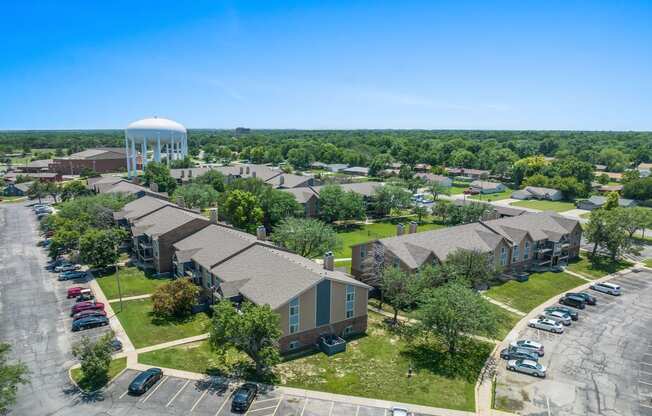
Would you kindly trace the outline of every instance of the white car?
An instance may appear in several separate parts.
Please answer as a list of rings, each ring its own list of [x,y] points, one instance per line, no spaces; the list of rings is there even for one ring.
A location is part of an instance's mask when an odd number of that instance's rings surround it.
[[[605,293],[615,296],[620,296],[621,292],[620,286],[611,283],[603,282],[599,282],[594,284],[593,283],[590,287],[594,290]]]
[[[546,367],[539,363],[535,361],[529,360],[510,360],[507,364],[507,370],[514,371],[532,375],[536,377],[545,377],[546,373]]]
[[[542,318],[534,319],[529,321],[528,325],[529,327],[543,330],[555,333],[560,333],[560,334],[564,332],[564,327],[560,324],[550,319]]]
[[[409,416],[409,413],[407,409],[402,407],[392,407],[391,410],[391,416]]]
[[[542,319],[548,319],[564,325],[565,326],[570,326],[571,322],[571,318],[569,315],[559,311],[553,311],[549,312],[545,312],[539,316]]]

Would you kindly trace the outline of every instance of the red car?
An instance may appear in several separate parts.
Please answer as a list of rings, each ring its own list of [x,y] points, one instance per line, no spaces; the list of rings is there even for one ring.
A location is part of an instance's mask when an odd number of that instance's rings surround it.
[[[78,297],[81,293],[83,289],[87,289],[86,288],[78,286],[74,287],[72,287],[68,289],[67,294],[67,298],[74,298]]]
[[[476,190],[478,189],[471,188],[467,188],[463,193],[467,195],[475,195],[480,194],[480,191]]]
[[[100,302],[90,301],[83,301],[85,302],[80,302],[75,304],[72,308],[72,310],[70,316],[74,316],[75,314],[85,310],[104,310],[104,304]]]
[[[87,309],[89,310],[84,310],[73,315],[73,320],[74,320],[88,316],[106,316],[106,311],[98,309]]]

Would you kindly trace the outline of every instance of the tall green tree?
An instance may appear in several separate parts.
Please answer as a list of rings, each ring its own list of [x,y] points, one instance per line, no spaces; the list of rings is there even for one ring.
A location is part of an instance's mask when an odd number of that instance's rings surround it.
[[[473,288],[486,287],[492,279],[496,277],[500,271],[495,262],[491,254],[482,252],[476,249],[471,250],[459,249],[447,255],[445,266],[451,274],[455,275],[460,281]]]
[[[223,352],[229,347],[233,347],[247,355],[254,362],[256,375],[259,377],[263,376],[271,370],[272,366],[280,362],[280,355],[278,347],[278,343],[282,333],[280,329],[280,316],[272,311],[269,305],[258,306],[245,301],[238,312],[231,302],[225,299],[215,306],[210,331],[209,341],[212,347],[218,351]]]
[[[90,228],[79,237],[79,250],[82,261],[96,268],[104,268],[115,264],[119,257],[118,246],[128,237],[128,233],[123,228],[102,229]]]
[[[108,373],[111,360],[111,355],[113,351],[111,341],[113,338],[113,334],[109,333],[94,341],[88,337],[84,336],[81,341],[73,347],[73,354],[80,362],[84,384],[95,390],[105,385],[108,381]]]
[[[362,196],[352,191],[346,192],[338,185],[327,185],[320,190],[319,197],[319,209],[321,218],[328,223],[345,220],[363,219],[365,212],[364,202]]]
[[[154,314],[161,316],[184,318],[189,316],[192,312],[192,306],[196,303],[200,290],[189,278],[179,278],[157,287],[151,297]]]
[[[15,404],[17,390],[20,385],[24,385],[29,383],[29,377],[30,373],[28,368],[24,363],[20,362],[13,364],[9,362],[9,354],[11,350],[11,346],[6,343],[0,343],[0,413],[4,414],[9,408]]]
[[[176,181],[170,174],[170,170],[166,164],[152,161],[148,162],[144,170],[144,174],[143,178],[147,186],[154,183],[158,186],[158,192],[166,192],[170,194],[174,191],[177,185]]]
[[[427,334],[432,334],[440,337],[447,346],[449,353],[453,354],[457,352],[460,341],[464,336],[494,334],[497,328],[497,320],[494,310],[490,307],[489,303],[476,292],[459,283],[453,282],[426,292],[423,296],[418,311],[420,319],[419,327]]]
[[[416,301],[417,278],[417,274],[406,272],[397,267],[388,266],[383,269],[380,279],[380,284],[381,294],[384,302],[388,303],[393,308],[393,324],[398,323],[398,315],[399,311],[408,309],[415,305]]]
[[[373,198],[376,211],[379,215],[385,216],[390,214],[395,210],[405,209],[411,206],[411,195],[409,191],[399,186],[389,184],[384,186],[376,188]]]
[[[176,188],[172,196],[172,201],[177,201],[179,197],[183,198],[185,206],[189,208],[196,208],[205,209],[217,205],[220,195],[210,184],[200,184],[192,183],[186,185],[180,186]]]
[[[263,218],[263,211],[257,197],[253,194],[249,192],[238,190],[228,192],[224,205],[224,213],[229,222],[236,227],[247,231],[253,233],[262,222]]]
[[[292,251],[304,257],[313,258],[321,256],[326,252],[338,250],[341,246],[341,242],[338,237],[334,229],[330,226],[316,219],[296,218],[287,218],[279,223],[274,229],[271,238],[275,243]]]

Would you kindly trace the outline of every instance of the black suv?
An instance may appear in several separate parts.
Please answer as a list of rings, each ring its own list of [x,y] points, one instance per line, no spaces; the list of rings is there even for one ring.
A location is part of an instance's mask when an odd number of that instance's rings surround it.
[[[587,293],[581,292],[577,293],[568,293],[568,295],[579,297],[583,298],[585,302],[589,305],[596,305],[597,303],[597,299],[593,296]]]
[[[250,383],[245,383],[237,389],[234,393],[232,402],[231,406],[231,410],[237,412],[245,412],[249,407],[257,395],[258,389],[257,385]]]
[[[569,294],[567,294],[560,298],[559,303],[564,305],[573,307],[579,309],[585,309],[586,305],[586,301],[581,297],[576,296]]]

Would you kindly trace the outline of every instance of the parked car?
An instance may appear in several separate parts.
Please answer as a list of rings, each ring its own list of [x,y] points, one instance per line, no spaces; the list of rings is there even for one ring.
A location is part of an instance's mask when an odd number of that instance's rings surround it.
[[[520,272],[513,274],[514,279],[519,282],[525,282],[529,280],[529,274],[524,272]]]
[[[81,268],[81,265],[77,264],[66,263],[55,267],[54,271],[58,273],[69,271],[73,271],[77,270]]]
[[[257,395],[258,389],[257,385],[250,383],[245,383],[237,389],[234,393],[232,402],[231,406],[231,410],[237,412],[246,412],[249,407]]]
[[[603,282],[599,282],[590,286],[591,288],[592,289],[601,292],[609,294],[615,296],[620,296],[621,292],[620,286],[611,283]]]
[[[74,314],[78,313],[85,310],[104,310],[104,304],[99,302],[93,301],[88,301],[86,302],[80,302],[73,305],[71,312],[71,316],[74,316]]]
[[[520,348],[516,348],[512,346],[507,347],[500,352],[500,358],[508,360],[529,360],[538,361],[539,355],[535,351],[527,349]]]
[[[544,313],[540,315],[540,318],[549,319],[558,323],[560,323],[565,326],[570,326],[571,324],[571,318],[569,315],[559,311],[547,312],[544,311]]]
[[[123,346],[122,342],[119,339],[115,338],[112,340],[111,341],[111,345],[113,349],[114,352],[117,352],[122,350]]]
[[[81,302],[94,300],[95,297],[94,297],[93,293],[89,291],[87,292],[83,292],[76,298],[76,302]]]
[[[544,346],[537,342],[529,340],[519,340],[511,343],[511,346],[523,349],[527,349],[536,352],[540,358],[541,357],[544,356]]]
[[[463,193],[466,195],[476,195],[480,194],[480,191],[474,188],[468,188],[463,191]]]
[[[72,318],[74,320],[87,316],[106,316],[106,311],[98,309],[87,309],[74,314]]]
[[[593,296],[587,293],[583,292],[571,292],[567,295],[576,296],[582,298],[583,298],[587,305],[596,305],[597,303],[597,299]]]
[[[87,288],[80,286],[76,286],[69,288],[67,291],[67,298],[75,298],[79,296],[82,292],[82,290],[87,289]]]
[[[579,309],[585,309],[586,305],[586,304],[585,300],[581,297],[574,296],[569,294],[566,294],[560,298],[559,303],[564,305],[573,307]]]
[[[409,413],[407,409],[402,407],[397,407],[395,406],[391,408],[391,416],[409,416]]]
[[[72,326],[72,331],[75,332],[81,330],[102,326],[105,326],[109,324],[109,319],[105,316],[85,316],[73,321]]]
[[[141,395],[148,391],[154,384],[162,378],[163,374],[162,370],[158,368],[151,368],[139,374],[130,384],[128,388],[128,392],[133,395]]]
[[[571,320],[576,321],[577,321],[579,317],[579,313],[575,310],[564,306],[552,306],[544,309],[545,312],[556,312],[556,311],[564,313],[570,316]]]
[[[72,270],[70,271],[65,271],[59,274],[58,279],[59,281],[63,281],[82,278],[86,276],[86,272]]]
[[[510,360],[507,364],[507,370],[514,371],[532,375],[538,377],[545,377],[546,373],[546,367],[539,363],[535,361],[529,360]]]
[[[543,330],[555,333],[563,333],[564,329],[562,325],[550,319],[540,318],[538,319],[533,319],[529,321],[528,325],[529,327]]]

